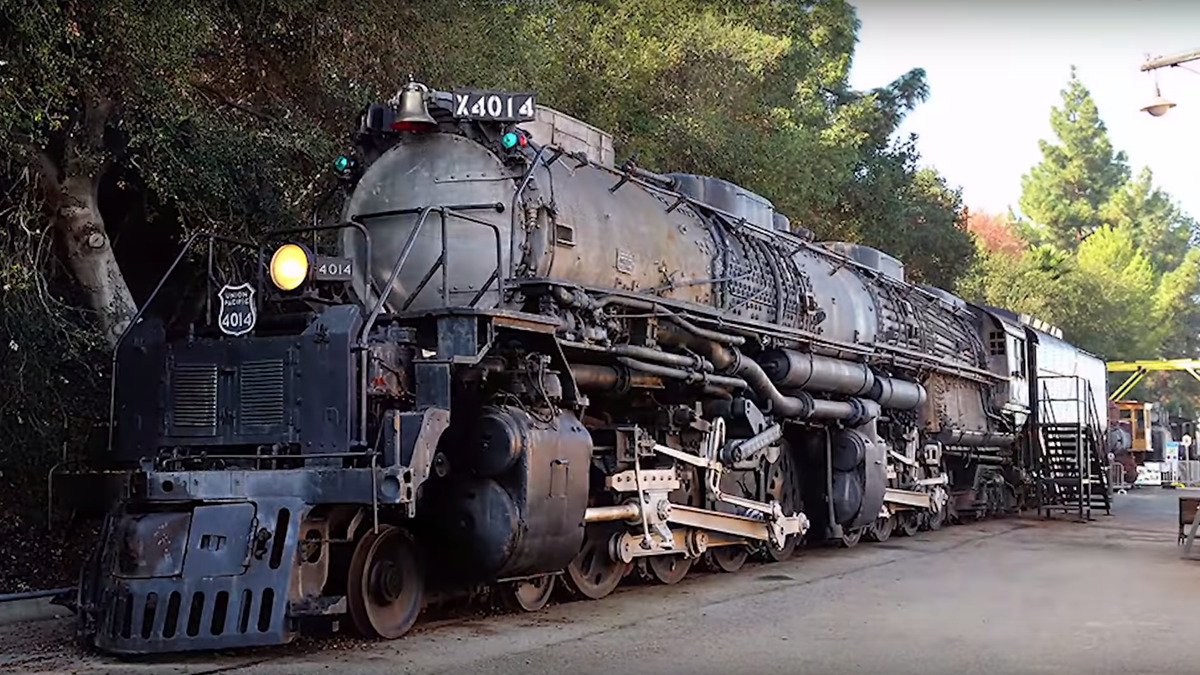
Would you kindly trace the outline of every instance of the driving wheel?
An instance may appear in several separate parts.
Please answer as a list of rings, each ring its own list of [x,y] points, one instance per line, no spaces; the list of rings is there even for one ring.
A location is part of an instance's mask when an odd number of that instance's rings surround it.
[[[946,521],[946,507],[944,504],[942,508],[938,508],[930,511],[926,516],[926,525],[930,531],[937,531],[943,528]]]
[[[876,521],[866,528],[864,533],[868,541],[877,542],[884,542],[888,540],[895,528],[896,520],[896,516],[892,516],[885,518],[878,518]]]
[[[499,594],[503,604],[510,609],[518,609],[528,612],[536,612],[546,607],[550,600],[555,587],[556,575],[543,575],[534,578],[504,583],[499,586]]]
[[[730,573],[738,572],[749,557],[749,549],[743,545],[730,545],[711,548],[706,553],[711,566],[723,572]]]
[[[380,525],[378,532],[369,532],[357,542],[351,558],[347,583],[347,602],[350,615],[357,630],[366,637],[398,638],[408,632],[415,623],[423,607],[424,593],[424,576],[417,553],[415,542],[406,531],[391,525]]]
[[[632,567],[632,563],[626,563],[613,559],[609,551],[609,541],[612,535],[621,531],[622,527],[605,524],[589,524],[586,529],[584,542],[579,553],[567,566],[563,580],[565,586],[571,591],[586,598],[595,600],[605,597],[614,591]]]
[[[685,577],[692,567],[693,559],[685,558],[683,554],[669,554],[652,556],[643,559],[645,564],[645,569],[651,579],[655,580],[665,585],[672,585],[677,583]]]
[[[766,502],[774,501],[779,503],[786,516],[799,510],[801,502],[798,478],[788,445],[784,444],[778,460],[766,468]],[[787,535],[783,547],[777,547],[768,541],[763,546],[768,561],[779,562],[786,560],[792,556],[798,544],[799,535]]]
[[[916,512],[911,510],[905,510],[896,514],[897,522],[895,532],[902,536],[913,536],[917,534],[919,530],[920,522]]]

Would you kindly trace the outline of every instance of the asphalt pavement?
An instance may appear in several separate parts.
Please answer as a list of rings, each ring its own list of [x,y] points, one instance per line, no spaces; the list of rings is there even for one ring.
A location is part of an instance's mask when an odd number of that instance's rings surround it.
[[[1113,516],[1099,515],[1089,524],[1024,518],[974,523],[851,549],[810,551],[783,564],[748,566],[736,574],[700,574],[672,587],[641,585],[625,587],[604,600],[558,603],[537,614],[509,614],[427,622],[403,639],[386,643],[342,639],[305,641],[290,647],[224,653],[123,660],[81,652],[71,644],[70,621],[57,619],[0,628],[0,672],[47,673],[163,673],[256,675],[328,672],[515,675],[519,673],[624,674],[806,673],[935,674],[1064,673],[1164,675],[1200,672],[1200,642],[1188,638],[1200,607],[1200,561],[1182,561],[1176,539],[1177,490],[1147,488],[1116,496]]]

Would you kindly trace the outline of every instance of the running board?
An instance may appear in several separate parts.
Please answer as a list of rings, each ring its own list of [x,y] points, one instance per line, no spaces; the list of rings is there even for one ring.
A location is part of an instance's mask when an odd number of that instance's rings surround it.
[[[928,509],[932,509],[932,502],[929,494],[920,492],[916,492],[891,488],[886,488],[884,498],[885,503],[892,503],[917,508]]]

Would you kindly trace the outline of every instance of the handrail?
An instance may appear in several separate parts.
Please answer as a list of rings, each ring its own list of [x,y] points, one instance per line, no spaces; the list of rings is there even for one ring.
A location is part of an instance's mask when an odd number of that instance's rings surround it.
[[[418,215],[418,219],[405,242],[404,246],[391,271],[386,287],[382,289],[359,333],[358,344],[365,347],[363,340],[382,311],[394,284],[414,245],[418,234],[424,225],[430,213],[439,212],[443,218],[448,215],[487,227],[492,230],[497,239],[497,271],[503,266],[499,239],[500,233],[499,227],[492,223],[457,212],[490,209],[502,212],[505,205],[498,203],[489,204],[469,204],[446,206],[430,206],[419,208],[398,209],[357,215],[351,218],[361,220],[402,215]],[[498,274],[484,286],[488,289],[494,280],[498,285],[498,290],[503,294],[503,278]],[[448,242],[443,227],[442,252],[444,257],[448,246]],[[443,284],[443,299],[448,301],[449,287]],[[434,268],[444,259],[440,258],[434,264]]]
[[[552,146],[544,145],[537,149],[533,159],[526,169],[519,185],[515,190],[511,202],[510,229],[510,242],[509,277],[516,277],[517,265],[516,254],[520,211],[518,207],[518,203],[528,185],[532,180],[534,172],[540,161],[545,150]],[[549,169],[549,163],[546,168]]]
[[[498,292],[503,296],[504,282],[501,270],[503,265],[500,228],[494,224],[456,211],[491,209],[501,213],[505,205],[498,203],[486,204],[468,204],[452,206],[429,206],[418,209],[400,209],[377,212],[355,216],[358,220],[402,215],[419,215],[391,271],[389,278],[360,329],[355,345],[360,355],[359,425],[360,429],[358,444],[367,445],[367,402],[368,356],[366,339],[382,311],[400,273],[410,254],[420,232],[427,220],[430,213],[437,212],[441,215],[441,254],[424,277],[418,289],[419,293],[440,264],[443,274],[443,302],[448,305],[449,289],[447,277],[448,241],[446,229],[446,216],[450,215],[492,229],[496,242],[497,265],[488,281],[472,300],[471,307],[493,283],[497,284]]]
[[[1078,471],[1079,518],[1084,518],[1084,511],[1091,512],[1092,474],[1099,474],[1106,505],[1109,501],[1111,491],[1109,482],[1103,471],[1093,471],[1094,467],[1104,466],[1106,462],[1103,437],[1106,430],[1100,423],[1091,382],[1079,375],[1057,375],[1053,376],[1037,376],[1042,385],[1043,397],[1040,406],[1052,423],[1056,423],[1053,411],[1053,402],[1073,403],[1075,407],[1076,460]],[[1075,389],[1073,398],[1050,398],[1047,382],[1053,380],[1070,380]]]
[[[204,237],[211,243],[217,241],[256,248],[258,252],[260,268],[262,260],[261,246],[257,243],[225,236],[210,232],[202,231],[193,233],[186,241],[183,247],[147,299],[134,315],[114,345],[112,352],[110,372],[110,388],[107,447],[106,452],[111,454],[113,442],[118,361],[119,351],[128,335],[144,315],[197,239]],[[211,293],[211,275],[206,280],[206,293]],[[211,265],[212,250],[210,244],[209,259]],[[261,280],[255,291],[261,291]]]

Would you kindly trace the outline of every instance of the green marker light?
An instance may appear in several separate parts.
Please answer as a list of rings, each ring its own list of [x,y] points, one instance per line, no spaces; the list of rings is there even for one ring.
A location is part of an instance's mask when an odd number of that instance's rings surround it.
[[[505,149],[510,149],[514,147],[518,142],[518,136],[514,133],[510,132],[502,135],[502,144]]]
[[[348,168],[350,164],[350,160],[345,156],[339,155],[336,159],[334,163],[335,170],[339,172],[343,172]]]

